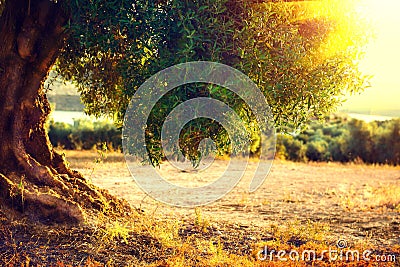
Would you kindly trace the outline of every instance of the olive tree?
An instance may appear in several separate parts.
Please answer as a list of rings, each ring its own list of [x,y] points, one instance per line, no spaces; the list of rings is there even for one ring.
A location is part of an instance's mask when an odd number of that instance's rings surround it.
[[[0,0],[0,106],[2,117],[0,121],[0,186],[1,206],[39,220],[79,222],[83,220],[83,210],[88,209],[115,212],[129,211],[128,205],[87,182],[82,175],[68,167],[63,156],[56,152],[50,144],[44,125],[50,112],[50,107],[43,84],[52,68],[62,77],[75,83],[86,106],[86,112],[93,115],[108,114],[121,123],[130,99],[141,84],[154,73],[177,63],[200,60],[214,61],[227,64],[245,73],[259,86],[271,106],[277,128],[283,131],[297,129],[311,118],[324,116],[339,104],[345,92],[360,92],[365,86],[365,79],[358,70],[357,61],[366,38],[350,25],[353,14],[350,8],[334,13],[327,5],[335,2],[280,2],[235,0],[195,1],[161,0],[147,1],[107,0]],[[249,123],[254,119],[243,101],[227,89],[208,86],[191,85],[176,90],[158,103],[161,108],[150,117],[148,129],[157,133],[163,116],[178,103],[199,96],[210,96],[225,101]],[[220,141],[221,149],[228,143],[221,128],[211,121],[204,121],[203,129]],[[197,133],[199,127],[188,127],[188,133]],[[346,24],[337,13],[343,14],[350,22]],[[162,155],[149,150],[157,161]],[[157,137],[147,141],[159,145]]]

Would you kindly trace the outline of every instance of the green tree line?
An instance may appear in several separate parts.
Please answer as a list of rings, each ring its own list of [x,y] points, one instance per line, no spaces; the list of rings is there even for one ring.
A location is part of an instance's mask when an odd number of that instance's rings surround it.
[[[277,138],[276,158],[294,161],[325,161],[348,162],[361,161],[365,163],[375,164],[383,164],[400,165],[400,119],[396,119],[385,121],[376,121],[368,123],[364,121],[337,116],[323,123],[316,121],[311,122],[305,130],[297,134],[279,134]],[[92,122],[91,120],[80,119],[74,121],[74,125],[60,122],[51,121],[48,126],[49,136],[53,145],[67,149],[92,149],[101,146],[106,143],[109,150],[121,150],[121,130],[111,123],[103,121]]]
[[[103,144],[106,144],[108,150],[121,150],[122,148],[121,129],[117,128],[114,124],[106,121],[93,121],[86,119],[75,119],[73,125],[67,123],[50,121],[48,125],[48,130],[49,138],[53,146],[55,146],[69,150],[88,150],[103,146]]]
[[[299,134],[279,134],[277,140],[277,148],[276,157],[293,161],[326,161],[349,162],[360,161],[371,164],[383,164],[400,165],[400,119],[396,119],[385,121],[375,121],[367,123],[365,121],[340,117],[336,117],[323,124],[315,121],[310,123],[307,129]]]

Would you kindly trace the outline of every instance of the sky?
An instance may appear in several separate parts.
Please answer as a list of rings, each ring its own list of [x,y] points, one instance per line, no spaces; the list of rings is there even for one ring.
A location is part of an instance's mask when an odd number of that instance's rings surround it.
[[[362,71],[373,76],[371,82],[371,86],[359,95],[351,96],[341,109],[356,110],[368,110],[371,114],[380,115],[382,109],[395,109],[400,110],[400,1],[396,0],[365,0],[361,10],[371,17],[373,27],[375,27],[376,37],[369,45],[365,57],[360,66]]]

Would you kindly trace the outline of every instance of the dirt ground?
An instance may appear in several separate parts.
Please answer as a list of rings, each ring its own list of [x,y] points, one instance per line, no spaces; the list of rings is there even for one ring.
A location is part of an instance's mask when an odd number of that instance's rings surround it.
[[[300,224],[311,222],[323,223],[328,226],[327,241],[342,239],[349,243],[364,242],[383,248],[388,248],[400,245],[400,167],[380,166],[369,166],[362,164],[317,163],[297,163],[281,161],[274,161],[269,175],[261,187],[252,194],[247,191],[252,176],[250,172],[256,168],[256,162],[249,162],[249,174],[245,175],[236,187],[221,199],[199,209],[172,207],[156,201],[146,194],[137,186],[129,172],[122,154],[109,152],[103,162],[95,163],[99,156],[96,152],[65,151],[72,167],[79,170],[95,184],[109,190],[114,194],[127,200],[134,206],[155,217],[173,219],[184,221],[194,217],[195,212],[201,212],[202,219],[218,228],[219,224],[227,223],[243,228],[250,228],[261,233],[275,225],[281,225],[295,221]],[[226,161],[216,161],[214,167],[201,172],[183,172],[168,166],[161,166],[161,170],[170,182],[186,186],[200,186],[213,181],[226,166]]]
[[[290,266],[283,262],[259,262],[256,253],[267,244],[276,250],[307,249],[314,246],[320,250],[336,248],[339,240],[346,248],[371,249],[375,255],[392,255],[393,262],[331,262],[329,258],[324,261],[293,262],[292,266],[400,266],[400,167],[380,166],[369,166],[361,164],[315,163],[297,163],[281,161],[274,161],[269,175],[261,187],[253,193],[247,192],[257,162],[249,162],[247,172],[237,186],[229,193],[219,200],[199,208],[179,208],[160,203],[144,193],[133,180],[121,153],[106,153],[105,158],[97,151],[64,151],[72,168],[79,170],[93,183],[128,201],[139,210],[143,210],[128,220],[129,224],[118,224],[118,219],[110,221],[103,214],[91,215],[91,220],[82,225],[40,225],[23,218],[12,218],[0,208],[0,266],[238,266]],[[172,183],[189,187],[195,187],[207,184],[218,178],[225,169],[228,161],[216,160],[213,166],[202,171],[183,172],[163,163],[160,169],[161,174]],[[234,179],[241,167],[239,163],[230,173]]]

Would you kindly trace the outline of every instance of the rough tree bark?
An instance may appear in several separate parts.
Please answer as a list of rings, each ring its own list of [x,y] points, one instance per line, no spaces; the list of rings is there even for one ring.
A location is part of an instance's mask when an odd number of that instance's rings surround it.
[[[43,83],[63,46],[66,35],[64,28],[69,16],[60,5],[49,0],[10,0],[5,3],[4,9],[0,17],[0,121],[0,208],[7,208],[24,214],[36,220],[48,222],[70,222],[75,223],[84,221],[84,209],[93,209],[118,213],[131,211],[129,206],[124,202],[118,200],[107,193],[86,182],[82,175],[68,168],[64,159],[61,155],[54,151],[49,141],[44,125],[50,111],[50,107],[43,89]]]

